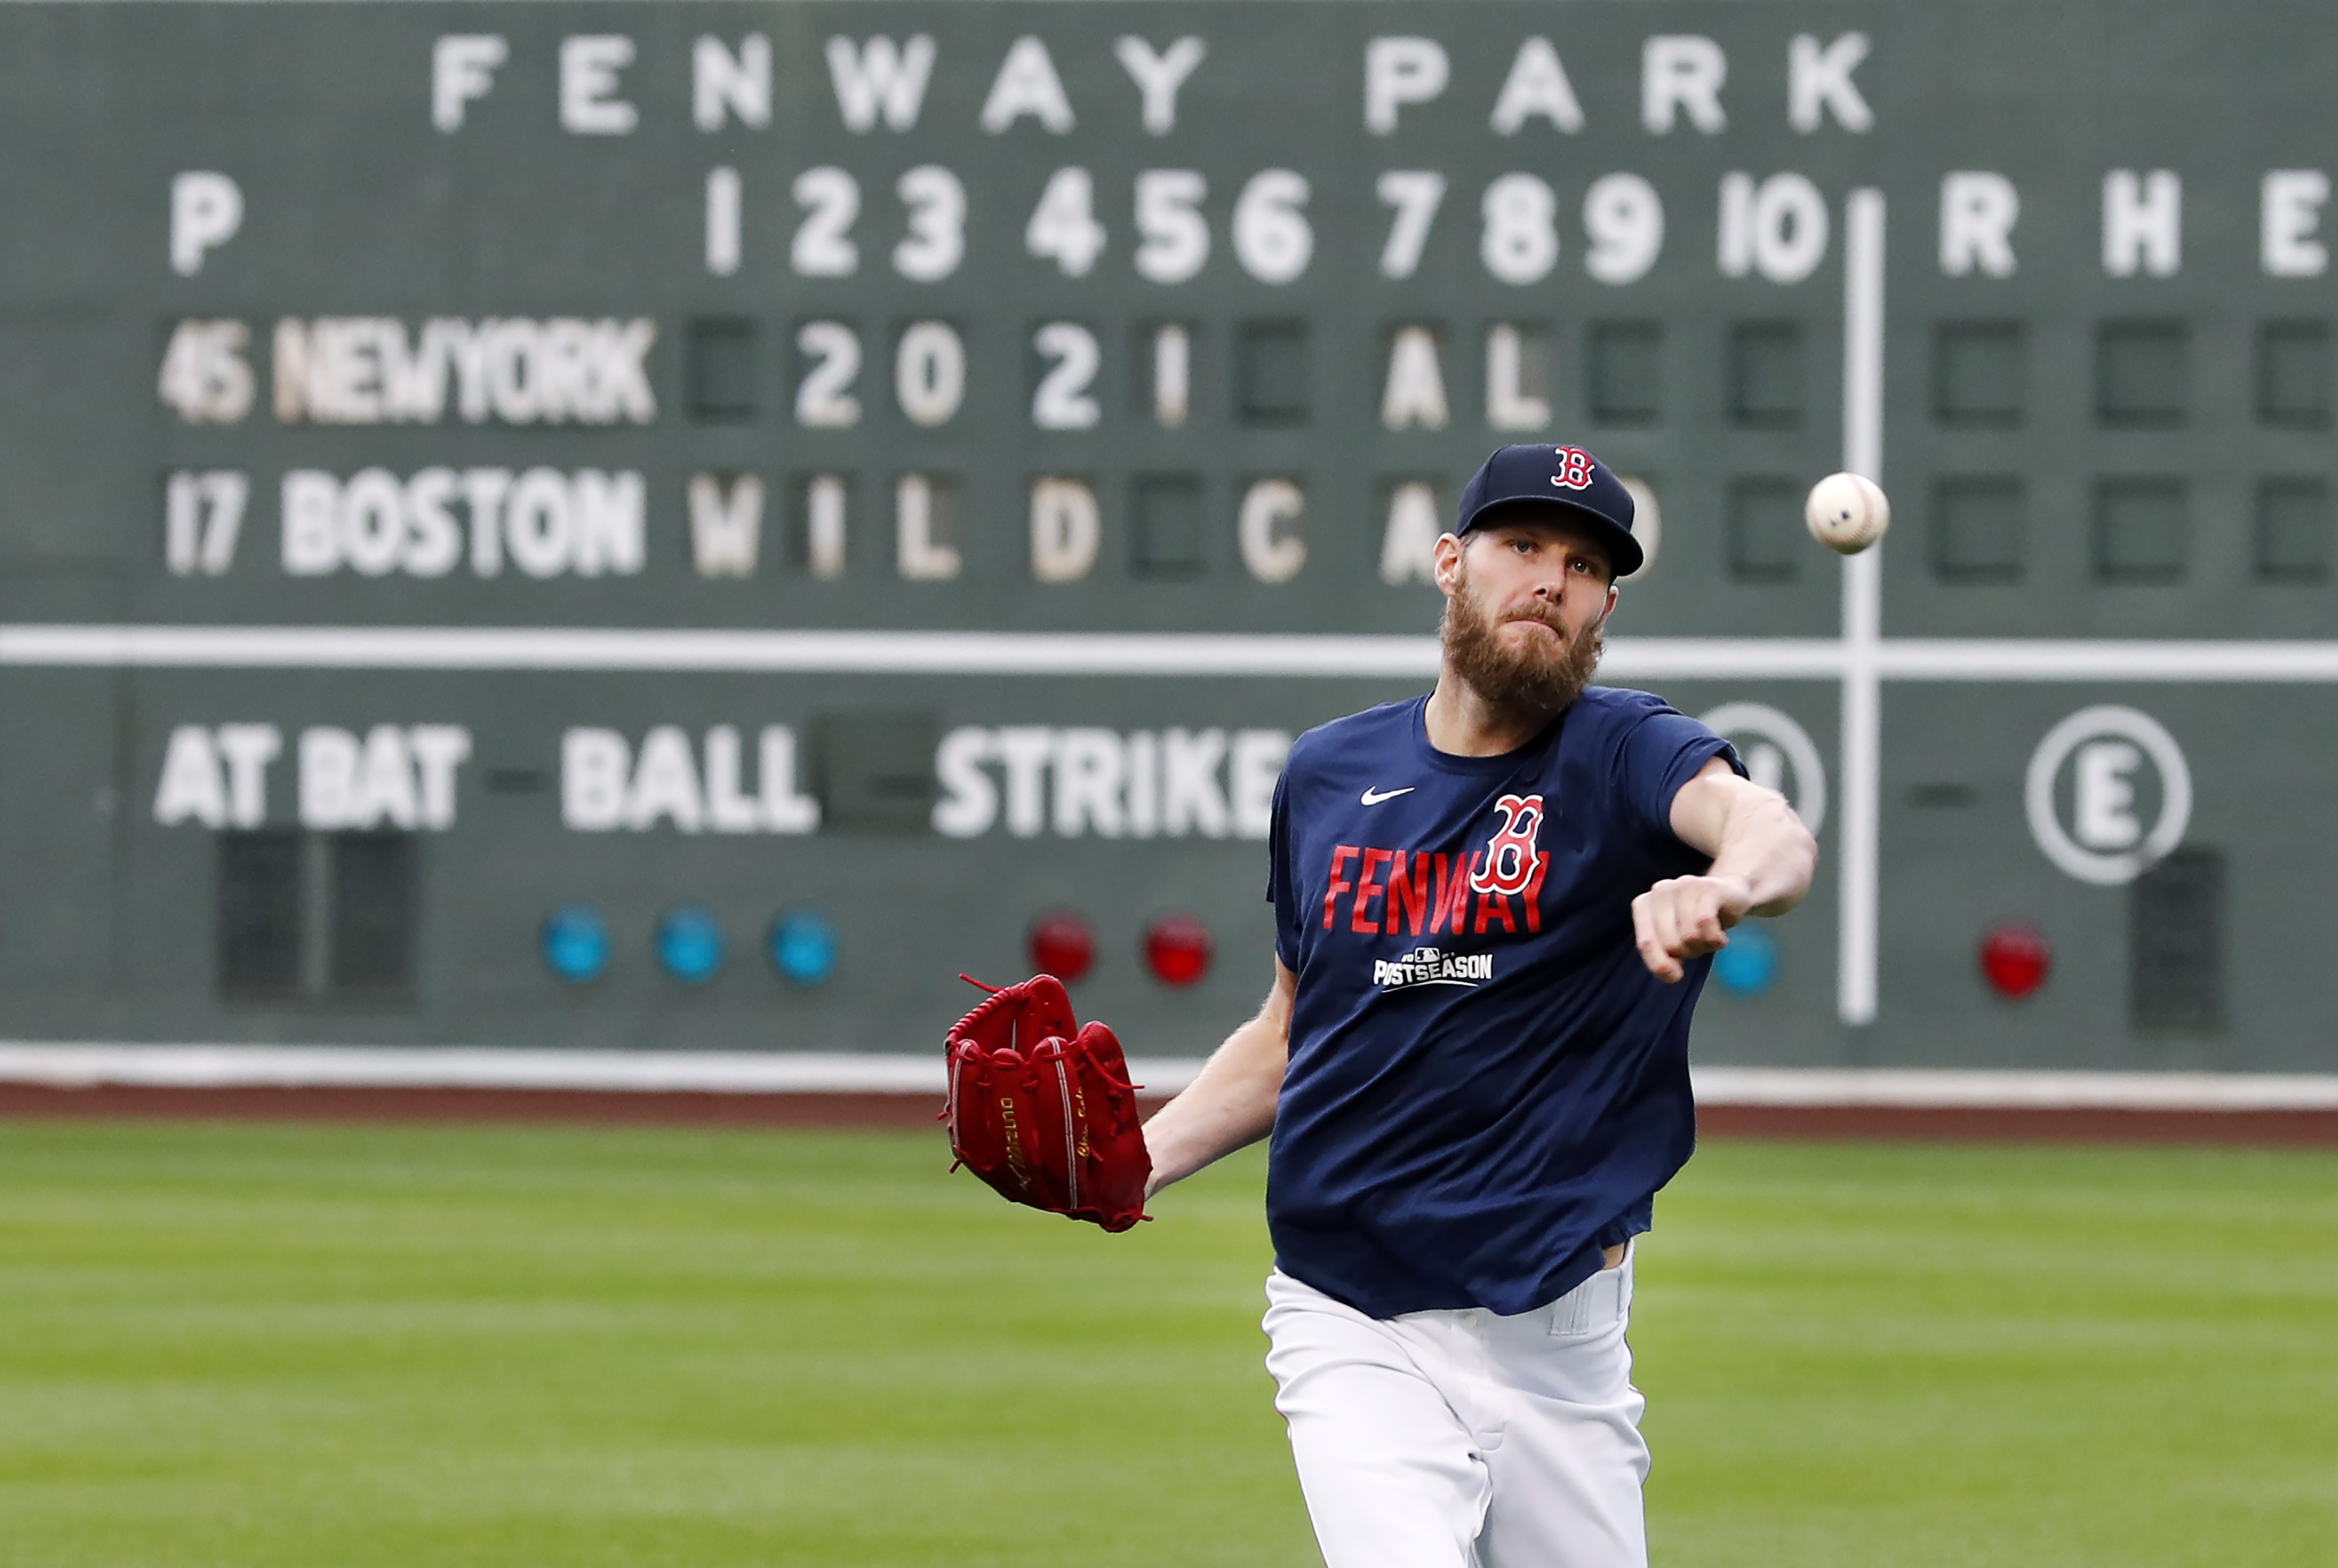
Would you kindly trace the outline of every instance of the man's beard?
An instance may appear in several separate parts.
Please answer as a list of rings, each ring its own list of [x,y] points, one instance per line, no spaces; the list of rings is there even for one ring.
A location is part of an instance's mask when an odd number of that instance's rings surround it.
[[[1497,620],[1464,576],[1458,583],[1446,606],[1440,629],[1445,657],[1456,673],[1480,699],[1495,708],[1523,714],[1554,715],[1573,703],[1589,683],[1602,652],[1604,616],[1570,639],[1553,611],[1524,610]],[[1557,634],[1554,643],[1530,636],[1523,649],[1506,648],[1498,635],[1499,626],[1513,619],[1538,621]]]

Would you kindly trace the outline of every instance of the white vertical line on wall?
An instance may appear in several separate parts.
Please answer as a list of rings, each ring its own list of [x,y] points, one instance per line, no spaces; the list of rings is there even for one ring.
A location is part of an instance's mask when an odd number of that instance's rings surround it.
[[[1838,820],[1839,901],[1838,1013],[1843,1024],[1864,1026],[1876,1016],[1880,877],[1881,543],[1842,561],[1843,674],[1840,771],[1842,807]],[[1885,203],[1881,191],[1865,187],[1850,192],[1847,202],[1844,249],[1843,467],[1881,484],[1883,428]]]

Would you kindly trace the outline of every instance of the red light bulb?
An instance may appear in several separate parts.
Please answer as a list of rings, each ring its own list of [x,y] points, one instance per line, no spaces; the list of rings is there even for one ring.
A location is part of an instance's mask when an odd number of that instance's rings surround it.
[[[1146,927],[1144,943],[1144,960],[1156,979],[1165,985],[1180,987],[1195,984],[1206,975],[1213,955],[1213,941],[1203,923],[1190,916],[1172,915],[1154,919]]]
[[[1985,935],[1979,947],[1979,963],[1986,980],[1999,994],[2013,1000],[2024,999],[2042,986],[2050,973],[2052,957],[2050,946],[2038,927],[2023,922],[2009,922],[1991,927]]]
[[[1029,929],[1028,952],[1034,969],[1055,976],[1068,985],[1081,980],[1090,970],[1095,955],[1095,939],[1092,929],[1081,916],[1069,911],[1055,911],[1041,916]]]

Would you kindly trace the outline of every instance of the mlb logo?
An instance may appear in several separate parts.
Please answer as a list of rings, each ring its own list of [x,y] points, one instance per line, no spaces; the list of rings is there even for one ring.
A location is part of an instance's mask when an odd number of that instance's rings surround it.
[[[1573,446],[1560,446],[1553,448],[1559,468],[1550,476],[1553,486],[1578,489],[1587,488],[1592,481],[1595,459],[1585,450]]]

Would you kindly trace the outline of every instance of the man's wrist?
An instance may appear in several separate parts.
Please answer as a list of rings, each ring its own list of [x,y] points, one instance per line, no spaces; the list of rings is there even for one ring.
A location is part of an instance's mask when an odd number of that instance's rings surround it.
[[[1168,1116],[1174,1102],[1144,1126],[1148,1158],[1153,1169],[1147,1185],[1148,1197],[1190,1172],[1178,1167],[1174,1121]],[[1167,1127],[1161,1126],[1164,1120],[1170,1121]]]
[[[1708,879],[1724,887],[1724,909],[1734,917],[1740,917],[1751,912],[1756,906],[1756,889],[1750,877],[1732,872],[1708,872]]]

